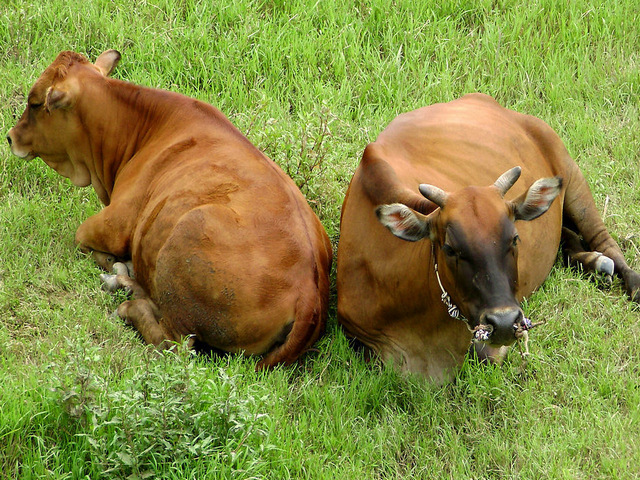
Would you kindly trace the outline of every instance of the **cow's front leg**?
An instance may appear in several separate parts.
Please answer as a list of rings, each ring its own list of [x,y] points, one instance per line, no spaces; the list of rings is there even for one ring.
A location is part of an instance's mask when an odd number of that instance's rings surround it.
[[[112,207],[105,207],[101,212],[88,218],[77,230],[75,238],[79,248],[84,253],[91,254],[95,262],[104,269],[110,272],[116,262],[130,260],[129,242],[130,236],[130,228],[125,222],[114,215]]]
[[[112,271],[114,266],[119,260],[112,254],[100,251],[88,249],[83,245],[79,245],[79,248],[83,253],[91,255],[95,263],[103,269],[107,271]]]
[[[132,261],[124,263],[120,262],[114,262],[112,270],[113,274],[101,274],[100,279],[103,284],[103,289],[110,292],[114,292],[120,289],[124,289],[131,293],[133,292],[130,281],[134,278]]]

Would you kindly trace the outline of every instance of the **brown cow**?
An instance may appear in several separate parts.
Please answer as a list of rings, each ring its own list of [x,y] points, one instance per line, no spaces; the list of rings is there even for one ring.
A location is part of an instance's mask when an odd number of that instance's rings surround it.
[[[343,205],[337,269],[338,318],[347,331],[387,360],[392,360],[408,371],[419,372],[441,383],[451,377],[462,362],[473,337],[480,357],[498,361],[511,343],[531,326],[518,304],[545,280],[556,258],[564,223],[580,234],[593,252],[585,251],[577,234],[565,229],[572,259],[592,269],[621,275],[629,295],[637,302],[640,298],[640,276],[628,267],[616,242],[611,238],[598,214],[584,177],[553,130],[539,119],[505,109],[488,95],[472,94],[449,103],[430,106],[398,116],[366,149],[352,180]],[[459,311],[467,323],[450,318]]]
[[[215,107],[180,94],[138,86],[107,77],[121,58],[116,50],[101,53],[94,64],[75,52],[62,52],[42,74],[29,93],[27,109],[7,137],[14,154],[26,160],[41,156],[45,163],[80,187],[92,185],[105,208],[85,221],[77,231],[76,240],[83,251],[91,252],[102,267],[110,270],[116,261],[131,260],[136,280],[129,277],[123,263],[115,263],[119,276],[105,279],[112,288],[121,286],[133,291],[134,298],[120,305],[117,313],[136,328],[147,342],[164,348],[186,336],[218,350],[265,355],[260,366],[294,362],[323,332],[327,311],[331,246],[323,227],[292,180],[278,166],[259,151]]]

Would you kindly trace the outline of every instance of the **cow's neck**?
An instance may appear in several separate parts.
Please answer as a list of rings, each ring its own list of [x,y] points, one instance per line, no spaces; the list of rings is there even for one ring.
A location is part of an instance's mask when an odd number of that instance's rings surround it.
[[[84,149],[89,158],[85,162],[91,173],[91,183],[103,204],[109,205],[115,182],[119,172],[137,155],[141,155],[151,138],[158,138],[164,128],[168,128],[170,118],[175,113],[175,104],[171,105],[170,99],[176,95],[172,93],[141,87],[117,80],[109,79],[105,86],[114,82],[111,88],[102,88],[91,93],[91,100],[81,113],[83,124],[86,129],[88,146]]]

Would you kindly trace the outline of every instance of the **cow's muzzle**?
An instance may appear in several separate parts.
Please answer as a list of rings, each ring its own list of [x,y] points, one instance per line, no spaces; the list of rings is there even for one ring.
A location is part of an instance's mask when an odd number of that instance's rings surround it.
[[[476,339],[487,342],[493,345],[510,345],[517,339],[516,332],[521,327],[524,317],[522,310],[516,307],[506,307],[494,309],[484,312],[480,319],[479,325],[476,329]]]
[[[12,153],[22,159],[26,160],[30,160],[36,157],[31,151],[21,147],[19,139],[16,139],[15,132],[12,136],[12,128],[8,133],[6,137],[9,146]]]

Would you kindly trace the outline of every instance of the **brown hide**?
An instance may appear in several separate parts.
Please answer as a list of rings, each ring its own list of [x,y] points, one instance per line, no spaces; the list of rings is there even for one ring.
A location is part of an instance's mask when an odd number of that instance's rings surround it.
[[[146,341],[163,347],[188,335],[220,351],[266,354],[261,365],[292,362],[323,333],[327,311],[331,246],[323,227],[292,180],[278,166],[254,147],[215,107],[183,95],[134,85],[107,77],[121,56],[113,50],[103,53],[93,65],[75,52],[63,52],[35,83],[29,95],[29,104],[18,124],[8,133],[13,152],[27,160],[37,156],[78,186],[92,185],[106,207],[80,225],[75,238],[83,250],[90,251],[107,268],[116,260],[132,260],[136,281],[122,277],[120,284],[132,289],[137,299],[123,303],[118,313],[138,329]]]
[[[511,296],[515,306],[545,280],[557,256],[564,216],[568,218],[593,251],[602,252],[613,260],[616,272],[623,277],[629,294],[637,301],[640,277],[627,266],[618,247],[606,230],[597,212],[586,182],[557,135],[541,120],[505,109],[487,95],[472,94],[449,103],[430,106],[398,116],[365,151],[351,182],[343,205],[337,269],[338,319],[348,332],[376,351],[385,360],[394,362],[406,370],[421,373],[441,382],[451,377],[460,365],[470,345],[471,333],[462,321],[450,317],[441,300],[431,252],[433,240],[443,285],[472,326],[477,325],[478,308],[465,283],[454,280],[454,262],[442,251],[454,226],[466,234],[466,247],[475,257],[475,264],[506,261],[504,269],[514,268],[514,278],[504,280],[505,289]],[[422,240],[409,242],[393,236],[376,217],[376,210],[381,204],[403,204],[418,212],[420,220],[432,219],[430,233]],[[537,179],[562,177],[562,188],[546,213],[530,221],[515,221],[511,202],[522,201],[528,189]],[[493,184],[500,175],[516,166],[522,167],[522,176],[502,199]],[[446,205],[441,209],[418,192],[420,183],[432,184],[449,193]],[[508,252],[500,256],[499,247]]]

